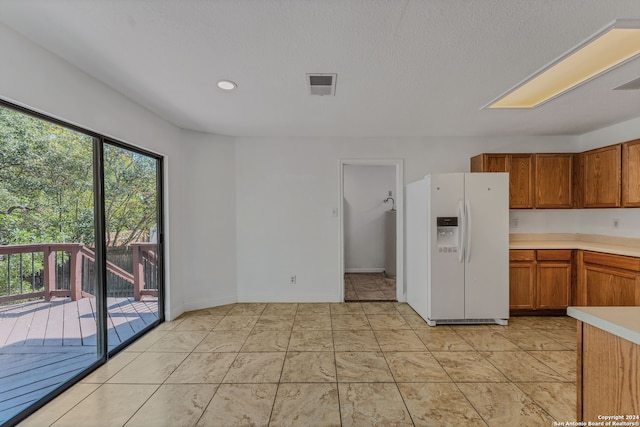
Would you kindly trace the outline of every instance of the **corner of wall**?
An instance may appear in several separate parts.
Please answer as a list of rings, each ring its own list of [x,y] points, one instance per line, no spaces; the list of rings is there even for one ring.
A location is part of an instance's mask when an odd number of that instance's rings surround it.
[[[184,154],[184,178],[182,192],[182,213],[185,223],[185,233],[183,237],[186,254],[183,266],[185,282],[189,285],[184,287],[184,309],[188,311],[237,302],[236,216],[235,155],[235,138],[231,137],[187,130],[181,130],[181,144]]]
[[[585,151],[605,146],[640,138],[640,117],[639,117],[583,134],[579,136],[580,151]]]

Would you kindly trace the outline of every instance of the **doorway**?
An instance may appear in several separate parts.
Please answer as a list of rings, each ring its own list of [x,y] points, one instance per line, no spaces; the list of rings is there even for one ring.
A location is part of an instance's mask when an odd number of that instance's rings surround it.
[[[342,301],[405,301],[404,283],[403,234],[403,165],[401,159],[350,159],[340,161],[340,194],[341,198],[340,233],[340,293]]]

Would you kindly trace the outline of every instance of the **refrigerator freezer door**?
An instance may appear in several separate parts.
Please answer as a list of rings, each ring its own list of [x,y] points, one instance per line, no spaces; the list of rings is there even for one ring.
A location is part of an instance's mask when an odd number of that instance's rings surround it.
[[[434,320],[463,319],[464,315],[465,288],[464,279],[464,264],[459,262],[458,253],[461,247],[449,248],[438,247],[437,238],[432,237],[429,242],[431,255],[431,270],[429,275],[428,304],[428,318]],[[430,175],[429,180],[429,234],[437,237],[437,217],[457,217],[459,202],[463,200],[464,178],[464,173]],[[458,218],[458,229],[462,225],[462,218]],[[458,233],[465,232],[459,229]]]
[[[509,255],[508,251],[509,245],[509,182],[507,173],[473,173],[465,175],[465,196],[470,225],[466,230],[468,234],[465,273],[465,319],[509,318]]]

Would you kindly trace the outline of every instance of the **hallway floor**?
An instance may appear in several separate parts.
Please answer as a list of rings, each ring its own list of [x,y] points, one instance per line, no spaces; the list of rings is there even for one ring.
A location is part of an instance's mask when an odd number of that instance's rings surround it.
[[[576,403],[576,322],[569,317],[518,317],[510,319],[510,326],[485,325],[429,326],[405,303],[348,303],[254,304],[240,303],[188,313],[153,330],[89,376],[23,422],[21,426],[234,426],[238,425],[275,426],[366,426],[379,425],[550,426],[556,421],[575,420]]]
[[[345,302],[353,302],[358,301],[362,302],[369,301],[396,301],[396,280],[393,278],[388,278],[382,273],[346,273],[344,278],[345,288]]]

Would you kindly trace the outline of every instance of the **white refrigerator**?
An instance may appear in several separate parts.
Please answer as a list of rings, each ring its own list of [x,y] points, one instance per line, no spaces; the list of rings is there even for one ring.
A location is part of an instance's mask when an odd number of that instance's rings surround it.
[[[406,266],[407,302],[430,325],[464,323],[488,323],[507,324],[509,313],[509,183],[508,173],[448,173],[428,175],[423,179],[408,185],[406,195]]]

